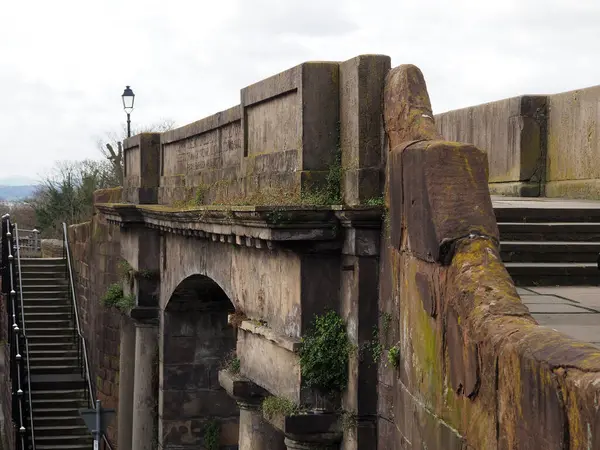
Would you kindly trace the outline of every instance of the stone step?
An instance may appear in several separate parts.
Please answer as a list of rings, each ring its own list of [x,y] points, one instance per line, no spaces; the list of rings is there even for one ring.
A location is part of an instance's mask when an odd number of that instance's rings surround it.
[[[78,435],[47,436],[36,435],[36,449],[42,450],[53,449],[80,449],[91,450],[91,447],[93,440],[91,433]]]
[[[25,308],[29,307],[46,306],[50,306],[65,307],[72,308],[72,300],[67,297],[68,296],[58,297],[56,295],[50,296],[50,295],[45,297],[35,296],[29,296],[31,297],[24,296],[23,303]]]
[[[22,279],[22,284],[24,292],[33,286],[44,285],[54,286],[58,286],[62,287],[67,286],[67,281],[64,277],[50,277],[45,274],[35,274],[37,275],[26,278],[25,275]]]
[[[87,394],[85,390],[80,389],[72,390],[58,389],[53,390],[32,390],[31,394],[33,402],[40,400],[47,400],[68,398],[72,398],[85,399]]]
[[[600,208],[596,205],[568,208],[535,206],[526,207],[510,206],[496,206],[494,208],[497,222],[525,222],[529,223],[542,222],[593,222],[600,223]]]
[[[501,242],[500,249],[503,262],[559,262],[582,263],[592,263],[596,262],[600,253],[600,242],[567,242],[531,241],[519,241],[515,242]]]
[[[70,398],[36,399],[33,403],[33,412],[37,414],[41,410],[51,409],[55,408],[62,409],[75,409],[83,407],[86,403],[82,398],[77,397],[75,398]],[[39,415],[45,415],[44,413]]]
[[[63,311],[53,311],[55,312],[40,311],[37,309],[30,310],[26,310],[24,315],[25,319],[25,323],[28,325],[40,322],[44,322],[65,321],[69,322],[72,317],[71,310],[65,307]]]
[[[566,262],[550,263],[528,262],[508,262],[504,264],[517,286],[564,286],[587,285],[596,286],[600,285],[600,270],[598,270],[597,264],[585,263],[572,263]]]
[[[37,443],[40,437],[69,436],[77,436],[84,437],[91,436],[91,434],[83,421],[82,420],[79,424],[71,425],[62,424],[51,426],[36,424],[34,417],[35,434]]]
[[[80,373],[81,369],[77,363],[72,363],[74,364],[64,365],[66,364],[53,366],[54,365],[36,365],[32,364],[30,368],[30,374],[44,374],[48,375],[57,374],[75,374]]]
[[[59,337],[73,337],[76,333],[69,327],[60,327],[43,326],[36,326],[39,324],[31,324],[26,327],[27,336],[29,340],[30,339],[40,336],[44,336],[50,339],[53,339]]]
[[[73,334],[65,335],[30,335],[28,329],[27,332],[28,344],[30,351],[35,351],[43,349],[63,350],[73,349],[77,348],[77,339]]]
[[[40,336],[36,336],[34,337],[28,336],[28,344],[30,352],[62,351],[76,351],[76,341],[75,337],[71,337],[71,340],[65,341],[58,341],[54,340],[50,337]]]
[[[66,264],[65,258],[21,258],[22,265],[33,266],[42,266],[62,264]]]
[[[42,357],[56,357],[58,358],[63,357],[78,358],[77,350],[74,345],[67,349],[65,345],[55,348],[51,349],[46,348],[34,347],[29,343],[29,356],[31,360]]]
[[[32,313],[52,313],[71,314],[71,303],[69,303],[65,300],[61,300],[59,304],[55,304],[52,302],[50,302],[46,299],[39,299],[43,301],[39,304],[31,304],[32,299],[28,299],[27,303],[24,300],[24,311],[27,316]]]
[[[60,268],[56,268],[56,270],[52,270],[34,271],[28,269],[24,270],[22,266],[21,274],[23,283],[25,283],[29,280],[38,277],[53,279],[60,279],[67,280],[67,275],[65,267]]]
[[[53,272],[59,273],[59,272],[66,276],[66,272],[67,268],[66,264],[24,264],[21,258],[21,270],[22,274],[28,274],[55,273]]]
[[[79,366],[79,361],[77,355],[73,356],[46,356],[30,355],[30,365],[31,369],[39,367],[47,367],[70,366]]]
[[[31,382],[32,390],[73,390],[88,389],[88,385],[80,373],[75,374],[31,374]],[[74,415],[78,415],[78,411],[74,411]]]
[[[41,292],[58,292],[64,295],[68,294],[68,287],[66,283],[62,285],[56,283],[44,284],[31,284],[31,283],[23,286],[23,295]]]
[[[91,444],[87,444],[65,445],[44,445],[36,444],[36,450],[92,450]]]
[[[81,423],[82,419],[80,415],[60,415],[56,416],[52,415],[44,416],[34,415],[33,419],[35,428],[37,431],[37,427],[45,427],[62,426],[75,426]],[[29,416],[27,416],[27,422],[29,422]]]
[[[600,223],[555,222],[545,223],[524,223],[513,222],[509,223],[498,223],[501,240],[506,241],[573,241],[588,242],[592,241],[600,242]]]
[[[33,319],[36,317],[35,313],[31,315],[26,317],[27,322],[25,323],[28,328],[50,328],[54,329],[59,328],[71,328],[71,321],[67,315],[66,318],[60,318],[60,314],[55,316],[55,318],[51,318],[54,316],[43,315],[44,319]]]

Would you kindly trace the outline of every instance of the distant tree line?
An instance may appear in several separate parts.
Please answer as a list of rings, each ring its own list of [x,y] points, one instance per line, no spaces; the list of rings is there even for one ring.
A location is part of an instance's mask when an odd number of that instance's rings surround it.
[[[12,207],[12,214],[19,216],[14,219],[22,229],[38,228],[43,238],[62,238],[62,223],[73,224],[89,220],[93,212],[93,194],[95,190],[121,186],[123,182],[123,162],[122,139],[118,138],[125,135],[124,130],[120,133],[107,133],[105,137],[98,140],[98,147],[104,158],[98,160],[90,159],[78,161],[57,161],[53,169],[43,178],[42,182],[30,199]],[[174,122],[170,120],[165,120],[159,123],[139,128],[131,133],[136,134],[143,132],[163,132],[174,128]]]

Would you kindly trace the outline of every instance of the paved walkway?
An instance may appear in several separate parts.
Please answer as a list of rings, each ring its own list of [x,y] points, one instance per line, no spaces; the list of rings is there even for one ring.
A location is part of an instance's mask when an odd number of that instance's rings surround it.
[[[523,302],[540,325],[546,326],[568,335],[578,340],[592,343],[600,347],[600,287],[576,286],[572,287],[535,287],[517,288]]]

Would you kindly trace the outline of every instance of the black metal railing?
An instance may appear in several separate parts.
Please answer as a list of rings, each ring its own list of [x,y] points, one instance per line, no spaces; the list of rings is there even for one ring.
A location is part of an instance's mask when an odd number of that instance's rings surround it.
[[[76,338],[77,346],[78,363],[81,375],[86,381],[86,388],[88,407],[96,409],[96,393],[94,384],[90,374],[90,368],[88,351],[85,338],[82,331],[79,314],[74,272],[68,236],[67,224],[63,222],[63,253],[66,264],[66,272],[68,283],[68,293],[71,300],[71,309],[73,332]],[[103,434],[103,446],[105,450],[112,450],[112,447],[107,437]]]
[[[2,291],[7,301],[6,308],[9,326],[7,341],[9,346],[11,387],[13,396],[12,409],[13,420],[17,427],[16,446],[17,450],[35,449],[35,436],[33,415],[31,405],[31,388],[29,354],[29,348],[26,330],[25,310],[23,302],[21,265],[19,245],[18,227],[11,223],[9,214],[2,216]],[[27,431],[26,420],[29,416],[29,434]]]

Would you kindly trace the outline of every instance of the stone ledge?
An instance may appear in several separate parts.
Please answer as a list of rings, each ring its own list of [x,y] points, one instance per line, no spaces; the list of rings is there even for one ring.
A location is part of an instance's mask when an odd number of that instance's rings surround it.
[[[341,234],[341,228],[362,228],[379,229],[383,212],[381,207],[362,206],[354,207],[332,206],[248,206],[224,207],[214,206],[189,209],[179,209],[166,206],[153,205],[113,204],[96,204],[97,209],[106,217],[107,221],[123,227],[142,226],[180,235],[210,239],[214,241],[258,248],[267,247],[272,250],[275,242],[285,246],[298,242],[307,242],[338,241]]]
[[[263,398],[269,395],[267,391],[250,380],[245,378],[240,375],[231,373],[229,370],[222,370],[218,372],[218,377],[219,383],[231,397],[235,399],[236,401],[254,403],[260,402]]]
[[[239,328],[250,333],[263,337],[281,347],[291,352],[295,353],[299,351],[301,344],[300,340],[275,333],[269,327],[262,325],[258,325],[249,320],[244,320],[239,324]],[[229,323],[231,323],[231,314],[229,317]]]

